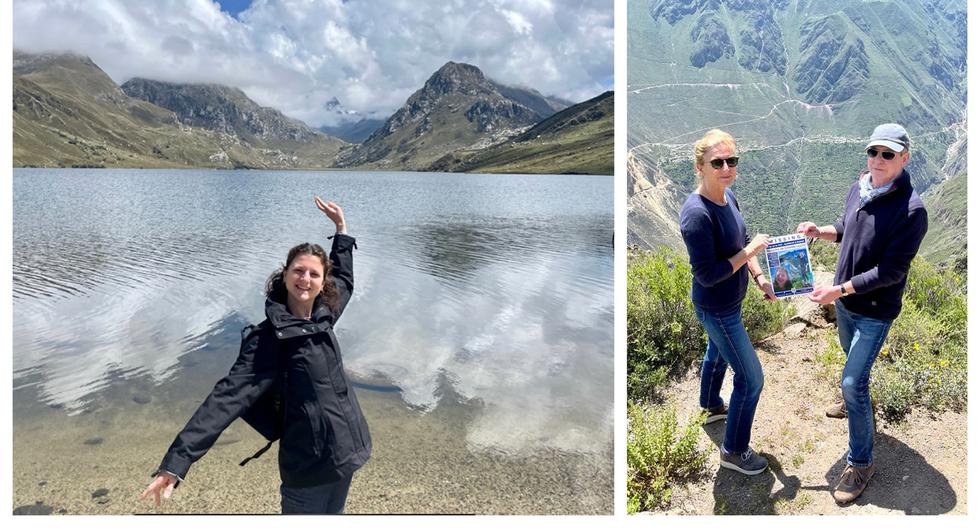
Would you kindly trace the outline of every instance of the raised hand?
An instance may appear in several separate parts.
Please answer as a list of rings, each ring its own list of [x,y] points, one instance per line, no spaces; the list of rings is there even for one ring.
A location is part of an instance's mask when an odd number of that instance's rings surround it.
[[[315,196],[315,203],[318,209],[324,213],[335,225],[338,233],[346,233],[346,225],[343,211],[340,206],[332,202],[325,202],[317,196]]]
[[[161,471],[140,496],[140,500],[144,500],[152,493],[155,497],[155,504],[158,508],[161,504],[161,491],[162,489],[164,499],[169,499],[174,490],[177,480],[174,476],[166,472]]]

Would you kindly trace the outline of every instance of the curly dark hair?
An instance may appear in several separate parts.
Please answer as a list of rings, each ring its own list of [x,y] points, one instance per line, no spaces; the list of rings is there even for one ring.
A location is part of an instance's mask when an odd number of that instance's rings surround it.
[[[310,255],[319,258],[324,268],[324,279],[322,289],[315,302],[325,303],[333,311],[337,311],[339,294],[334,282],[330,279],[332,264],[323,248],[319,244],[303,243],[290,249],[285,265],[280,267],[269,276],[265,285],[265,293],[268,299],[283,304],[287,303],[287,291],[284,279],[284,271],[289,268],[294,259],[300,255]]]

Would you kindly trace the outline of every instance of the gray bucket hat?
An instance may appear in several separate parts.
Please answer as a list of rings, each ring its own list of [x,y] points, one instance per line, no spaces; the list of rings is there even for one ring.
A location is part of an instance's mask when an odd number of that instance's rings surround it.
[[[874,146],[884,146],[896,152],[902,152],[910,147],[910,140],[907,132],[901,125],[893,123],[888,123],[877,126],[871,136],[866,148]]]

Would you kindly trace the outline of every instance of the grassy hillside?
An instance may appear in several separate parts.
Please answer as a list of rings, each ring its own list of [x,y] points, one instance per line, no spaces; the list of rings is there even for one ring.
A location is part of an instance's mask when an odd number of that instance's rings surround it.
[[[613,174],[614,122],[614,98],[612,92],[607,92],[590,100],[566,109],[551,116],[514,139],[483,150],[462,150],[443,157],[431,166],[431,170],[502,173],[601,174]]]
[[[13,88],[13,160],[15,166],[62,167],[145,167],[288,168],[328,166],[333,154],[324,159],[322,145],[315,143],[288,146],[274,143],[258,147],[251,145],[234,135],[182,125],[171,111],[128,96],[100,68],[87,58],[73,55],[31,55],[15,52]]]
[[[929,229],[920,249],[920,254],[930,261],[939,264],[951,266],[958,271],[965,273],[967,260],[967,174],[963,172],[955,175],[933,189],[922,198],[929,214]]]
[[[126,166],[169,167],[182,166],[195,159],[203,158],[220,149],[220,139],[200,131],[180,128],[170,112],[141,101],[132,100],[124,95],[108,77],[87,60],[79,58],[60,57],[38,68],[15,73],[13,85],[13,157],[15,166]]]

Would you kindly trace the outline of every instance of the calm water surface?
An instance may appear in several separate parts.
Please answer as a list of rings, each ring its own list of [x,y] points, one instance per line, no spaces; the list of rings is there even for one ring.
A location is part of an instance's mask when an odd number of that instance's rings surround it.
[[[341,204],[359,249],[355,253],[355,295],[337,328],[346,366],[360,390],[388,394],[409,411],[424,416],[446,406],[467,405],[480,411],[445,415],[468,417],[460,426],[470,450],[519,459],[543,452],[594,455],[597,464],[612,466],[613,414],[613,179],[605,177],[413,173],[19,169],[13,172],[13,298],[14,427],[33,416],[56,409],[68,428],[76,416],[110,409],[116,413],[138,412],[141,403],[163,398],[191,410],[234,362],[243,326],[263,319],[262,284],[294,244],[309,241],[328,245],[333,226],[312,204],[313,193]],[[175,434],[189,413],[175,422]]]

